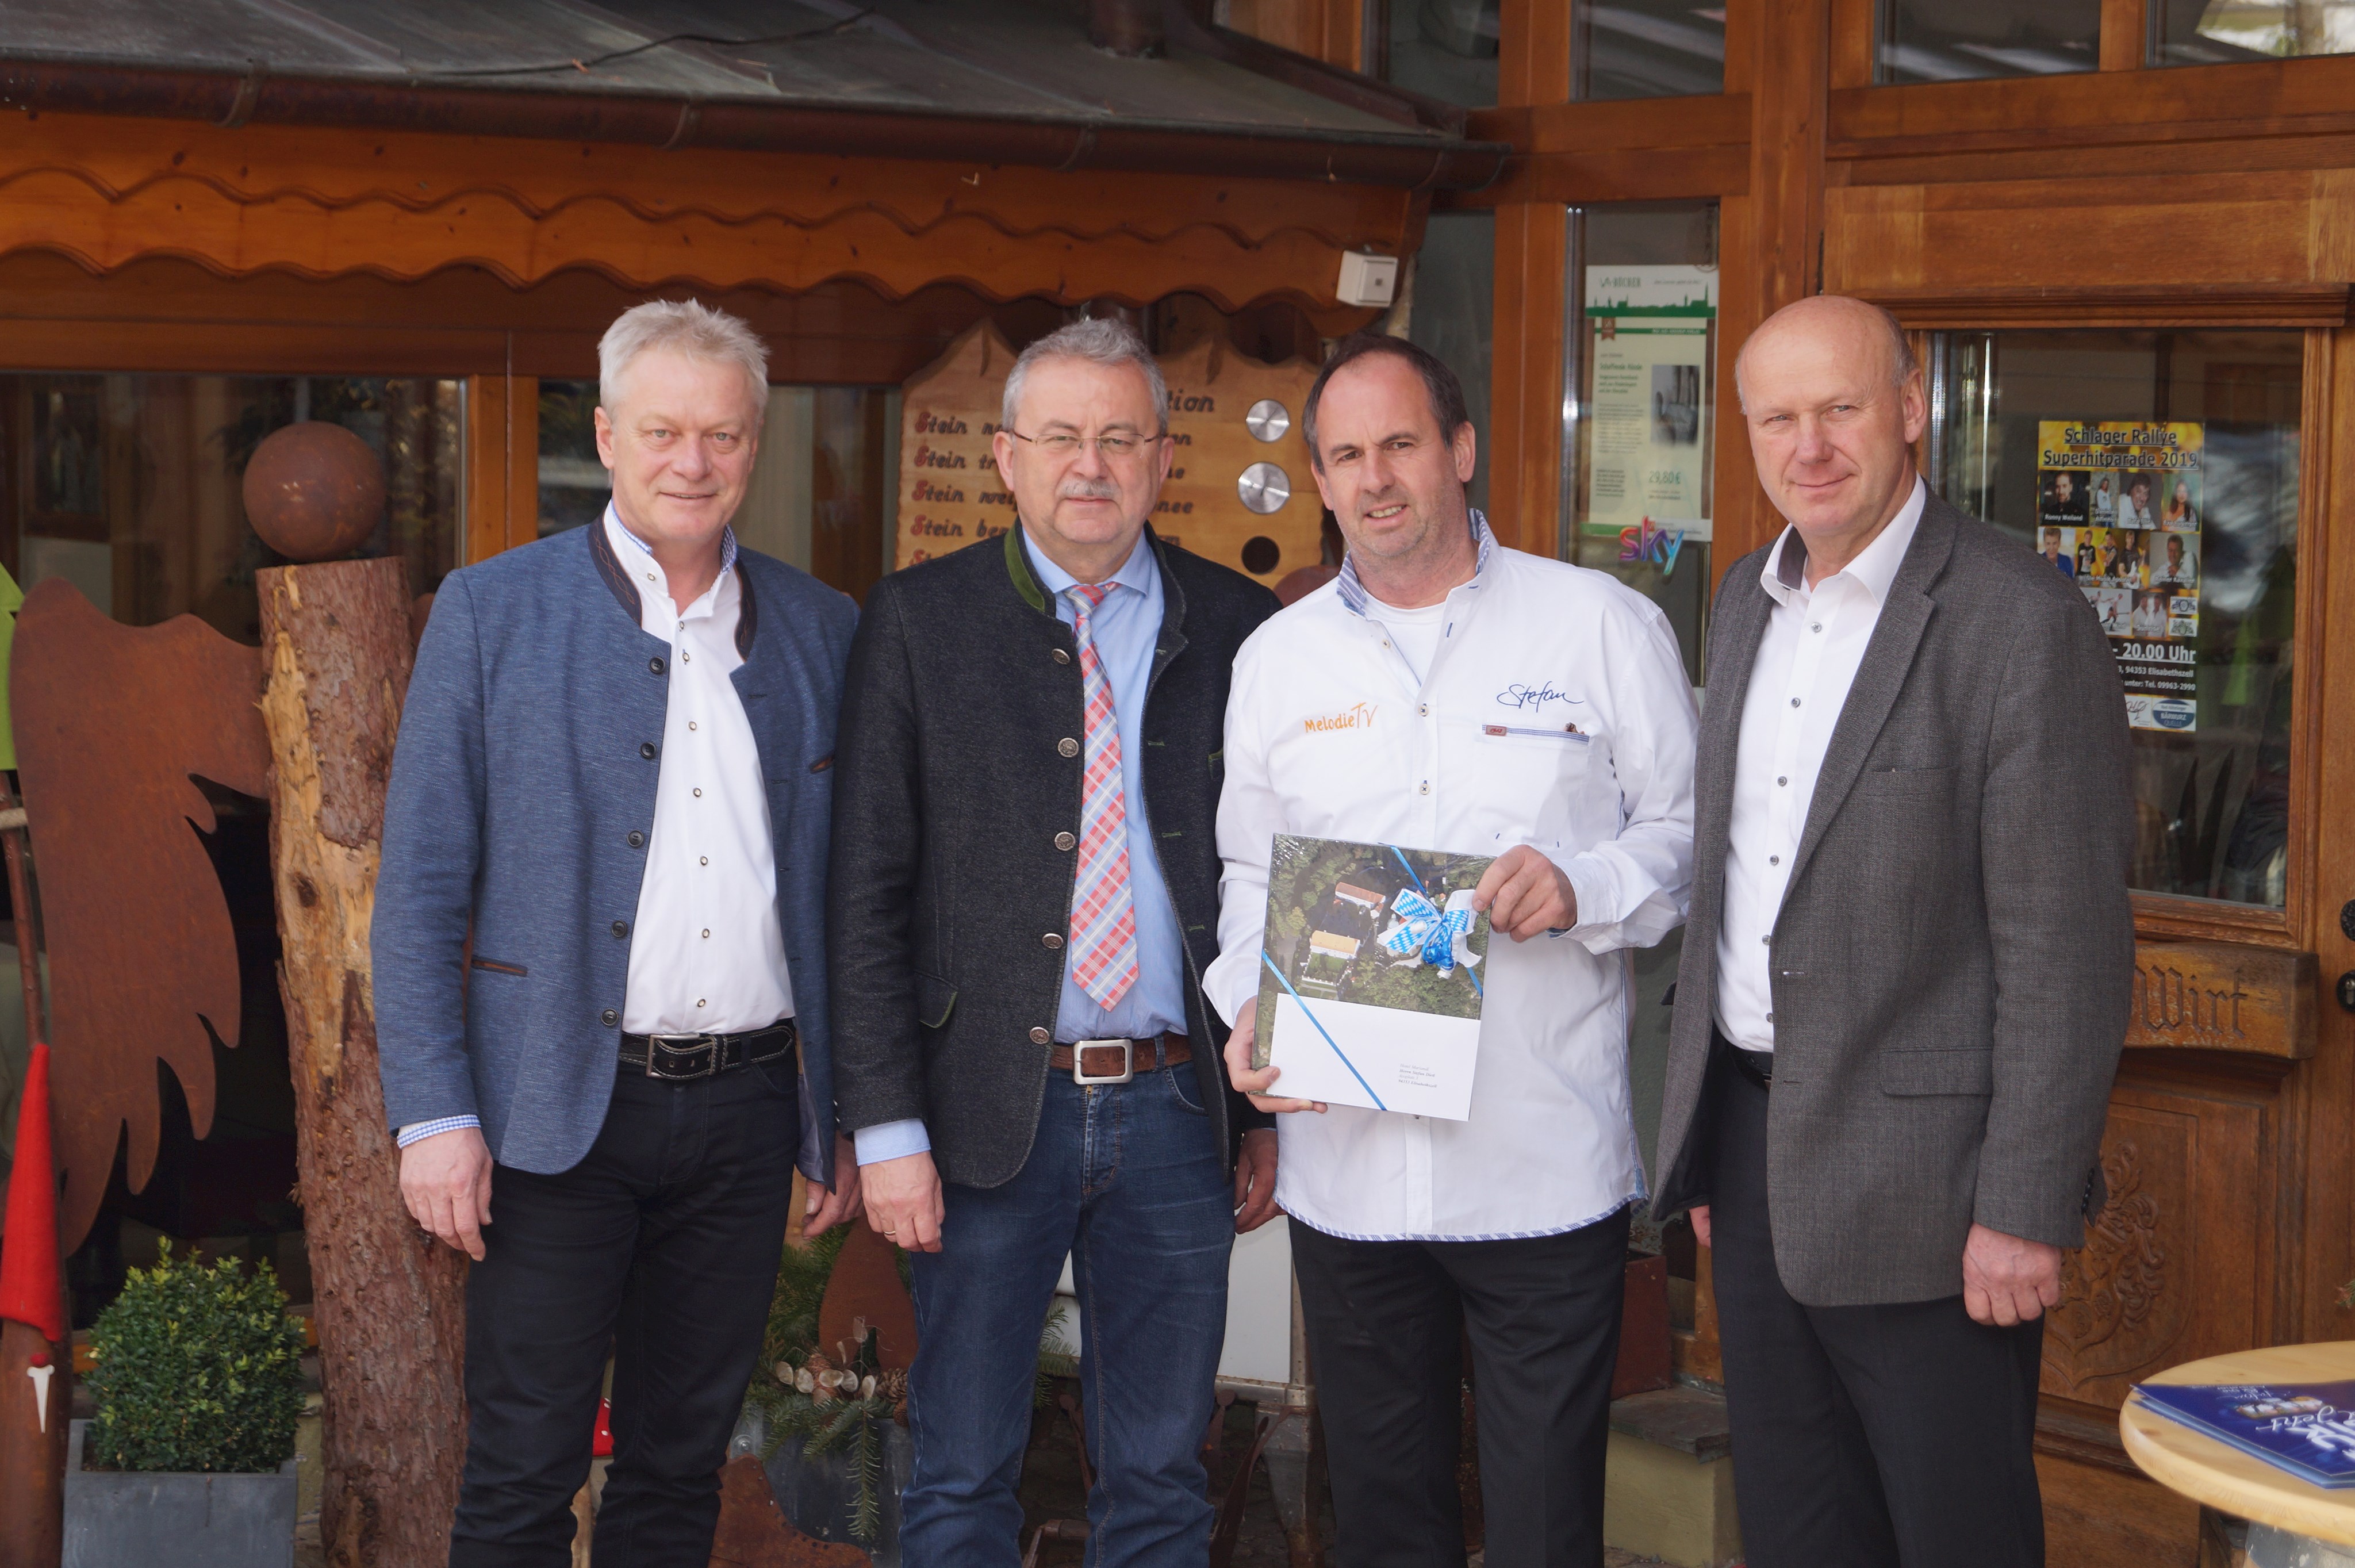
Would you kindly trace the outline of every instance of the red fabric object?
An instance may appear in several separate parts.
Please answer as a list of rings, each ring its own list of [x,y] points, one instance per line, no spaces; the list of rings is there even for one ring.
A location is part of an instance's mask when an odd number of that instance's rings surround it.
[[[0,1238],[0,1319],[17,1320],[36,1329],[53,1344],[65,1342],[69,1328],[63,1317],[62,1281],[59,1250],[58,1192],[52,1145],[49,1085],[49,1049],[45,1042],[35,1041],[22,1096],[6,1211],[5,1238]]]
[[[614,1443],[611,1426],[611,1408],[610,1400],[601,1398],[594,1428],[592,1445],[592,1457],[610,1457],[613,1452]]]

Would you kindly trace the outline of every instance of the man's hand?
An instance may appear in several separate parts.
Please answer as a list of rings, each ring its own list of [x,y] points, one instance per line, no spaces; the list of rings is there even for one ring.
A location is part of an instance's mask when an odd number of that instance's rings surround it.
[[[1710,1208],[1707,1205],[1696,1205],[1688,1211],[1698,1245],[1706,1248],[1711,1246],[1711,1229]]]
[[[463,1127],[421,1139],[400,1150],[400,1186],[407,1209],[425,1231],[479,1262],[486,1255],[479,1229],[492,1222],[490,1204],[493,1162],[480,1128]]]
[[[1973,1320],[1984,1325],[2009,1327],[2039,1318],[2045,1308],[2057,1305],[2061,1297],[2062,1251],[2052,1245],[2015,1237],[1974,1222],[1968,1234],[1963,1263],[1965,1307]]]
[[[837,1133],[834,1168],[837,1179],[833,1187],[806,1182],[805,1213],[802,1233],[806,1238],[814,1238],[838,1224],[856,1219],[861,1211],[861,1186],[853,1141],[849,1136]]]
[[[871,1164],[858,1171],[869,1226],[908,1251],[940,1252],[944,1210],[943,1187],[929,1150]]]
[[[1235,1233],[1246,1233],[1261,1226],[1279,1212],[1274,1197],[1278,1156],[1278,1136],[1273,1128],[1256,1128],[1244,1132],[1234,1176]]]
[[[1224,1059],[1232,1086],[1247,1094],[1254,1107],[1269,1113],[1288,1113],[1310,1110],[1322,1114],[1327,1109],[1324,1103],[1269,1095],[1264,1093],[1280,1075],[1281,1070],[1272,1064],[1261,1070],[1251,1067],[1252,1048],[1255,1036],[1256,997],[1242,1005],[1224,1050]]]
[[[1533,848],[1523,844],[1497,858],[1476,886],[1473,901],[1475,909],[1487,911],[1493,929],[1506,933],[1516,942],[1523,942],[1550,930],[1567,929],[1577,923],[1577,897],[1566,874]]]

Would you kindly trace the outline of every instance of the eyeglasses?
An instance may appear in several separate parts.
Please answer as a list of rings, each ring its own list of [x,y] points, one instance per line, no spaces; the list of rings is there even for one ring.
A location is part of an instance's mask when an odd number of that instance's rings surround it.
[[[1108,433],[1088,438],[1067,432],[1053,432],[1039,437],[1027,436],[1008,427],[1003,427],[1007,434],[1033,445],[1049,457],[1061,461],[1073,457],[1082,446],[1092,442],[1100,456],[1106,462],[1118,462],[1135,455],[1150,443],[1167,439],[1163,436],[1145,437],[1124,432]]]

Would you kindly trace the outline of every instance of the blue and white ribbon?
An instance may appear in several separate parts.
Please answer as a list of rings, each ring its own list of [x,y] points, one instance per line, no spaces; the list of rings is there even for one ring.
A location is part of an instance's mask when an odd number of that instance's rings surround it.
[[[1477,966],[1479,957],[1470,952],[1465,943],[1476,921],[1468,889],[1451,895],[1445,911],[1433,904],[1424,894],[1413,889],[1401,889],[1392,901],[1396,923],[1378,938],[1379,945],[1397,957],[1434,967],[1442,978],[1451,977],[1456,965]]]

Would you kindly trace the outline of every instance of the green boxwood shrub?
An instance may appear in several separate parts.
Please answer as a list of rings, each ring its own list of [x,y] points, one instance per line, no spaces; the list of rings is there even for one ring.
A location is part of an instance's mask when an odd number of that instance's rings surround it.
[[[303,1399],[304,1330],[266,1263],[249,1273],[238,1259],[223,1259],[207,1267],[193,1255],[175,1260],[167,1243],[155,1269],[131,1269],[125,1287],[90,1331],[95,1367],[88,1378],[98,1410],[86,1442],[86,1464],[124,1471],[274,1472],[292,1453]]]

